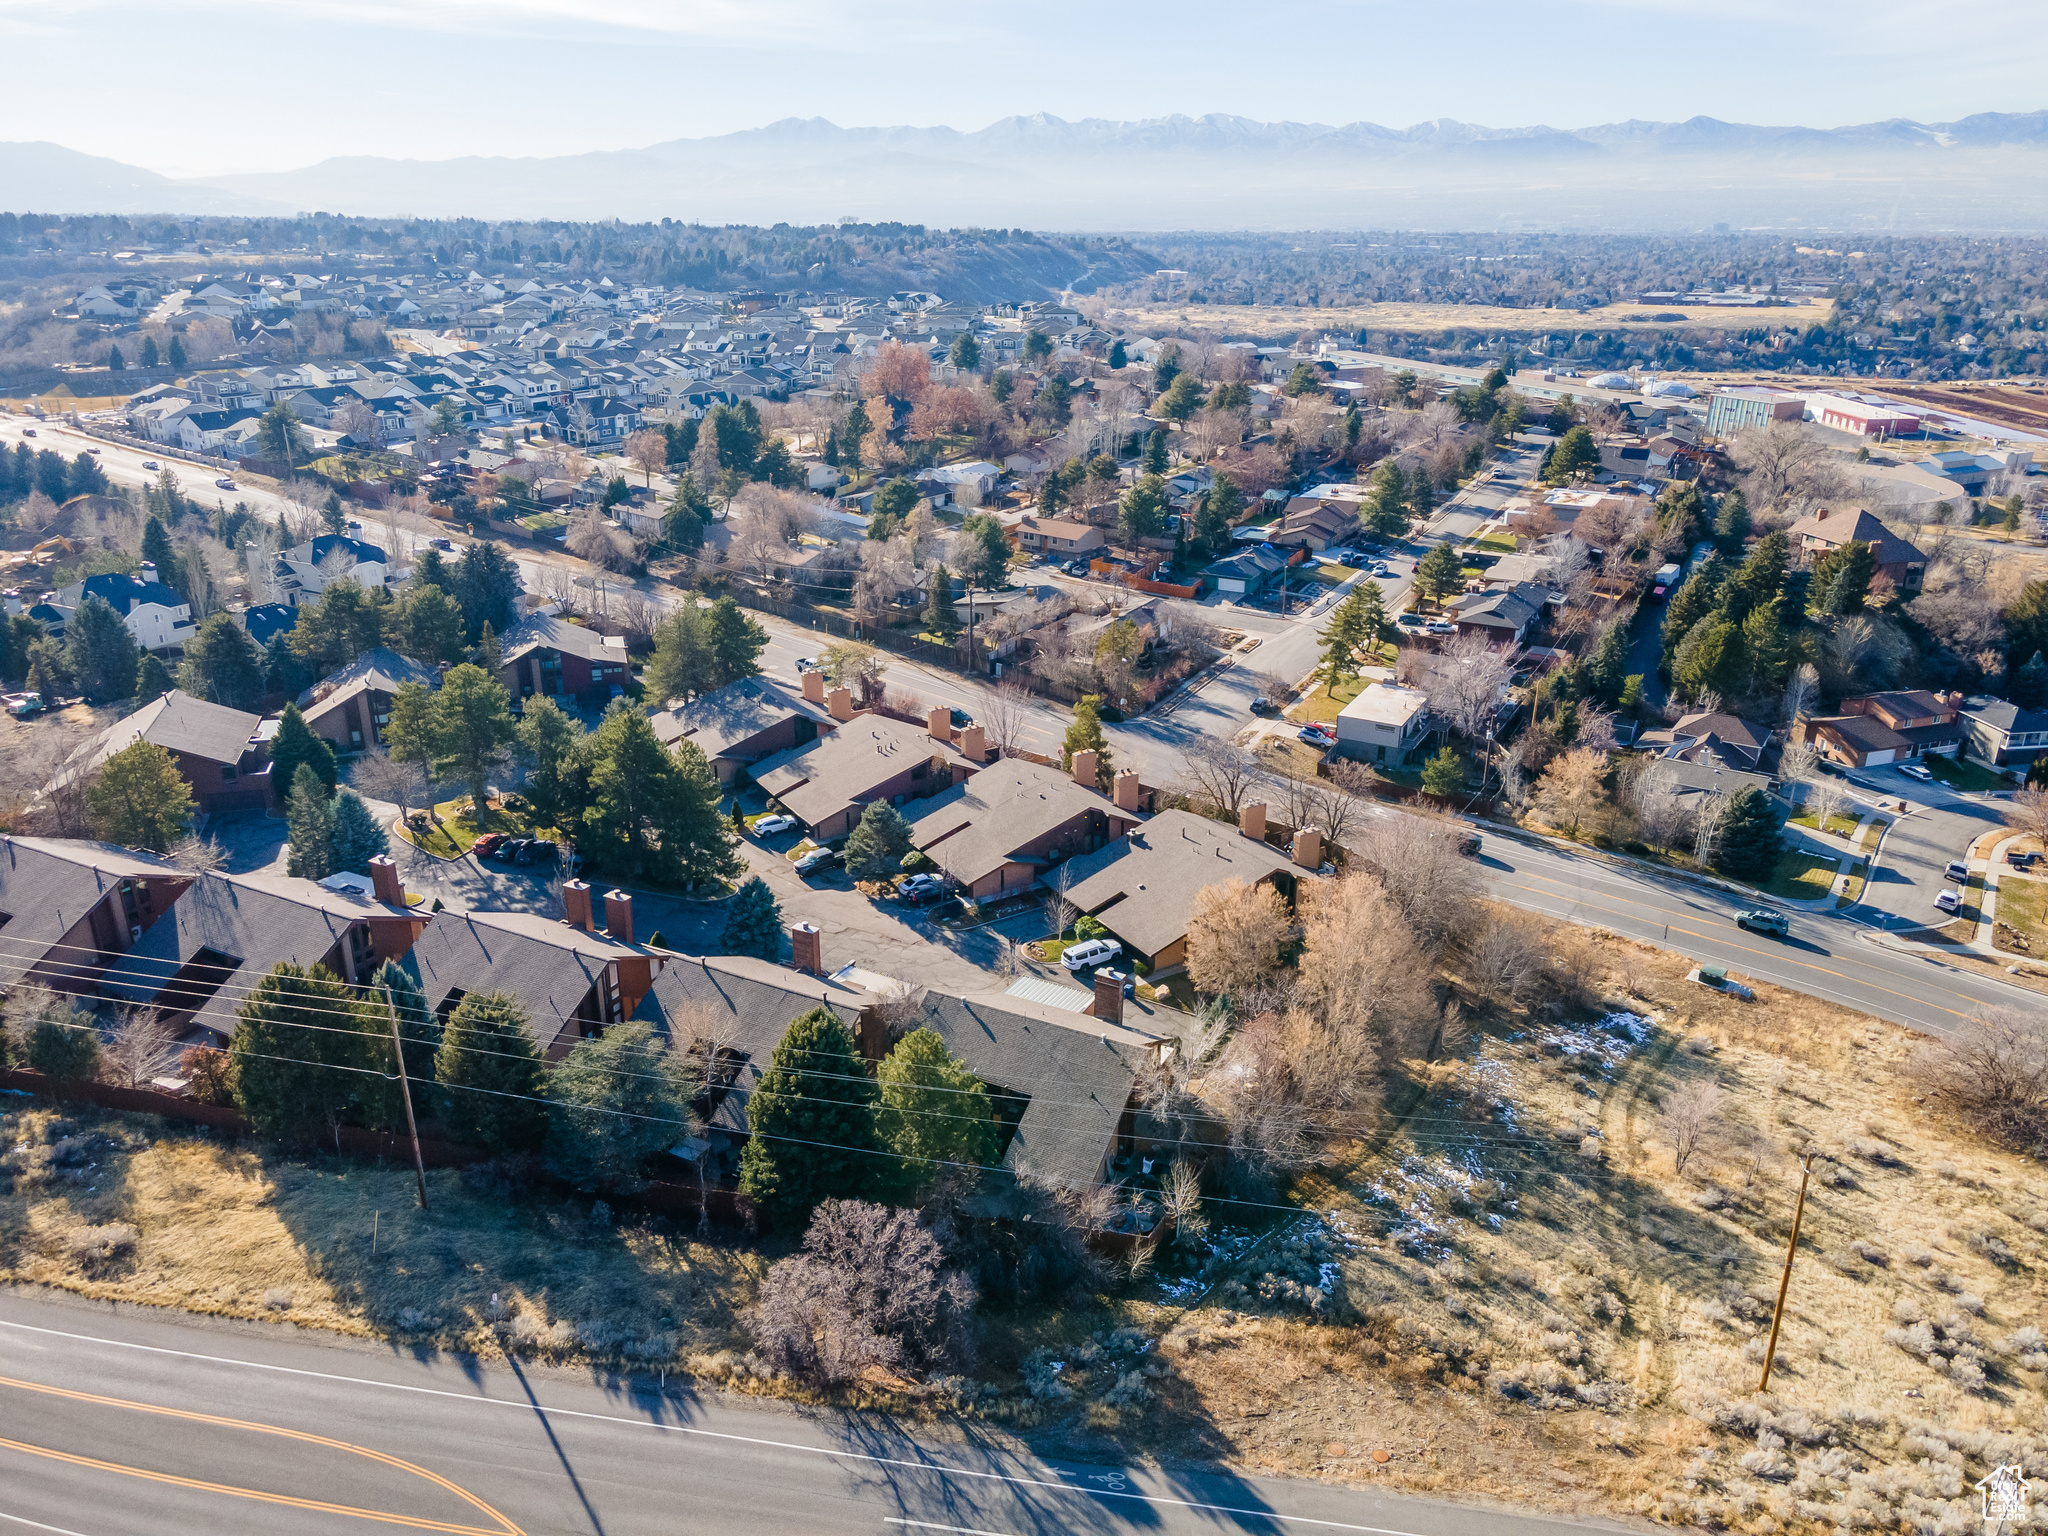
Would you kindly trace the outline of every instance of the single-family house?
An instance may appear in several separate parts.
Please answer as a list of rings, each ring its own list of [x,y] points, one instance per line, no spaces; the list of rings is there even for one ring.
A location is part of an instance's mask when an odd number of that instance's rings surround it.
[[[435,919],[407,959],[436,1015],[444,1022],[469,992],[498,992],[514,998],[525,1012],[538,1049],[549,1060],[560,1060],[580,1041],[632,1016],[668,955],[635,942],[631,894],[615,890],[604,895],[606,931],[595,931],[592,889],[585,881],[570,881],[563,888],[569,919],[560,921],[525,912],[446,913]]]
[[[1406,766],[1432,735],[1427,697],[1421,689],[1393,683],[1372,682],[1341,708],[1336,719],[1337,752],[1344,756],[1373,763]]]
[[[2025,709],[2003,698],[1976,695],[1963,701],[1959,710],[1968,755],[1996,767],[2028,764],[2048,750],[2048,711]]]
[[[11,835],[0,838],[0,961],[0,985],[10,992],[19,986],[39,985],[72,992],[88,991],[101,970],[137,943],[196,877],[156,857],[103,843]]]
[[[383,728],[388,724],[393,696],[407,683],[417,683],[430,688],[438,683],[437,671],[388,649],[380,648],[368,652],[304,692],[298,702],[307,725],[344,756],[381,746]]]
[[[258,739],[262,722],[260,716],[202,700],[174,688],[109,726],[70,759],[64,771],[66,777],[94,768],[139,741],[149,741],[167,750],[192,792],[197,810],[205,814],[268,808],[272,796],[266,748]]]
[[[497,675],[516,701],[537,696],[566,699],[587,708],[601,708],[624,691],[629,675],[629,662],[624,637],[611,637],[553,615],[533,615],[515,625],[501,637],[501,664]]]
[[[936,795],[971,776],[979,765],[949,743],[935,739],[930,730],[871,713],[855,716],[812,743],[778,753],[752,766],[753,780],[821,842],[848,834],[868,803],[881,799],[898,805]]]
[[[1206,583],[1222,596],[1242,600],[1256,598],[1283,584],[1287,563],[1284,557],[1265,547],[1248,547],[1204,567],[1202,575]]]
[[[233,1038],[239,1005],[276,965],[287,961],[310,969],[318,965],[345,982],[365,984],[384,961],[404,958],[428,925],[428,918],[405,907],[396,862],[382,856],[372,861],[373,891],[335,890],[309,880],[279,874],[200,874],[100,978],[99,991],[117,1001],[156,1007],[180,1034],[201,1030],[211,1043],[224,1045]]]
[[[1065,559],[1092,555],[1106,546],[1102,529],[1086,523],[1027,514],[1016,521],[1011,530],[1020,549],[1027,553],[1042,553]]]
[[[1802,562],[1811,564],[1822,556],[1853,541],[1874,545],[1878,573],[1888,579],[1900,593],[1915,593],[1921,588],[1927,557],[1909,542],[1892,533],[1875,515],[1864,509],[1822,509],[1792,524],[1787,532]]]
[[[1754,724],[1730,713],[1700,711],[1682,717],[1668,728],[1644,732],[1637,738],[1636,745],[1666,759],[1706,764],[1717,762],[1749,772],[1765,771],[1764,756],[1774,737],[1770,726]]]
[[[1794,726],[1795,738],[1809,743],[1826,759],[1861,767],[1883,766],[1927,754],[1955,756],[1962,744],[1965,731],[1959,717],[1963,701],[1960,694],[1937,695],[1922,689],[1879,693],[1842,700],[1840,714],[1830,717],[1801,716]]]
[[[390,562],[386,550],[344,534],[326,534],[282,552],[278,557],[275,576],[292,604],[314,599],[329,586],[342,579],[350,579],[367,588],[384,587]]]
[[[911,839],[961,892],[977,899],[1030,887],[1056,865],[1114,842],[1139,823],[1140,781],[1134,770],[1117,775],[1112,799],[1095,788],[1096,765],[1093,753],[1077,753],[1073,773],[1020,758],[1005,758],[911,809]]]
[[[1099,850],[1077,856],[1065,866],[1066,896],[1079,911],[1095,918],[1134,955],[1143,957],[1155,972],[1185,964],[1188,924],[1197,896],[1204,887],[1233,881],[1271,885],[1292,907],[1301,873],[1288,851],[1264,841],[1262,806],[1244,831],[1183,810],[1163,810]],[[1259,836],[1246,835],[1255,826]]]
[[[246,607],[240,614],[243,626],[258,649],[266,649],[277,636],[289,632],[295,625],[298,614],[297,608],[285,603],[268,603]]]
[[[62,637],[65,626],[87,596],[101,597],[120,615],[138,645],[155,652],[185,644],[196,632],[188,603],[175,589],[154,579],[154,571],[146,566],[142,576],[104,572],[58,590],[53,602],[45,606],[55,610],[57,617],[49,626],[54,637]]]
[[[805,673],[803,692],[763,676],[744,678],[676,707],[656,712],[650,722],[656,735],[667,747],[688,740],[704,751],[722,785],[729,786],[749,767],[767,758],[813,742],[836,723],[825,706],[822,673]]]
[[[1271,542],[1279,546],[1305,545],[1309,550],[1319,553],[1325,549],[1347,545],[1357,538],[1359,530],[1358,502],[1304,495],[1291,499],[1285,506],[1279,528],[1270,535]]]
[[[1452,603],[1452,617],[1461,635],[1482,635],[1494,648],[1520,646],[1529,630],[1542,616],[1551,594],[1548,589],[1535,583],[1520,583],[1511,588],[1494,588],[1462,597]]]

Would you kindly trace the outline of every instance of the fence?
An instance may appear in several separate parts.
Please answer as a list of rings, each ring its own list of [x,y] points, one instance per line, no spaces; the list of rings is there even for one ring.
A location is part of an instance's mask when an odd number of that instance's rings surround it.
[[[228,458],[192,452],[181,447],[160,443],[133,434],[116,431],[101,424],[80,420],[77,428],[80,432],[120,445],[134,448],[159,458],[171,458],[212,468],[231,470],[242,467],[237,461]]]

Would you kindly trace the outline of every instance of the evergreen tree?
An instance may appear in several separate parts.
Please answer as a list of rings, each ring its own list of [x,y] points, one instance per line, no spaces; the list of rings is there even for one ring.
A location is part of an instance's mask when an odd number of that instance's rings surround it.
[[[663,521],[662,538],[679,551],[693,554],[702,547],[704,526],[713,520],[714,510],[704,490],[693,476],[684,474],[677,477],[677,490]]]
[[[430,666],[440,662],[458,663],[464,658],[463,623],[459,607],[441,587],[416,583],[407,590],[397,607],[391,639],[406,656]]]
[[[187,355],[181,337],[174,333],[169,341],[168,358],[170,366],[175,370],[183,370],[188,366]]]
[[[467,993],[447,1019],[435,1060],[437,1114],[452,1139],[496,1153],[530,1150],[539,1144],[546,1129],[546,1105],[539,1100],[544,1090],[544,1071],[525,1011],[514,998],[498,993]]]
[[[1760,881],[1769,876],[1783,850],[1782,818],[1767,795],[1755,786],[1746,786],[1729,797],[1720,816],[1718,845],[1712,862],[1719,871],[1747,880]]]
[[[389,840],[386,831],[370,811],[365,801],[352,788],[340,787],[331,803],[330,842],[330,873],[349,872],[365,875],[370,873],[369,860],[389,853]]]
[[[772,962],[780,962],[784,940],[784,919],[772,890],[759,876],[751,876],[741,884],[727,907],[727,917],[720,941],[720,953],[753,956]]]
[[[760,1077],[746,1103],[750,1137],[741,1157],[740,1191],[773,1221],[795,1230],[816,1204],[825,1199],[861,1197],[885,1184],[887,1171],[873,1125],[876,1091],[851,1033],[833,1012],[820,1006],[794,1020],[774,1050],[768,1070]]]
[[[136,696],[143,701],[159,698],[175,686],[175,679],[164,661],[154,653],[142,654],[136,685]]]
[[[700,748],[685,740],[672,752],[662,747],[645,715],[620,700],[608,710],[590,745],[589,802],[581,814],[585,837],[580,847],[592,861],[631,877],[699,880],[727,875],[737,866],[731,824],[717,813],[722,792]]]
[[[1106,792],[1113,784],[1112,756],[1102,729],[1100,716],[1101,696],[1093,694],[1083,695],[1074,707],[1074,718],[1063,738],[1061,763],[1063,770],[1071,771],[1074,753],[1083,750],[1091,750],[1097,753],[1097,785]]]
[[[1773,605],[1783,590],[1790,567],[1790,543],[1784,532],[1774,532],[1761,539],[1724,587],[1719,600],[1724,619],[1740,626],[1757,608]]]
[[[167,530],[156,515],[152,514],[146,518],[141,543],[142,558],[155,566],[157,580],[174,588],[183,588],[183,574],[181,562],[172,545]]]
[[[69,695],[73,685],[69,666],[62,643],[45,635],[31,641],[27,651],[26,683],[29,690],[37,692],[46,703]]]
[[[938,634],[949,644],[961,628],[952,593],[953,576],[943,563],[934,567],[930,577],[928,601],[922,617],[927,631]]]
[[[1057,518],[1065,504],[1066,492],[1059,476],[1055,473],[1049,473],[1042,480],[1037,492],[1036,507],[1039,516],[1048,519]]]
[[[954,340],[948,352],[949,361],[964,373],[973,373],[978,370],[981,359],[981,350],[979,342],[972,333],[963,331]],[[1121,366],[1114,362],[1111,366]]]
[[[474,644],[486,622],[501,634],[516,621],[515,605],[521,586],[517,570],[502,548],[494,542],[486,541],[468,546],[453,573],[453,594],[463,613],[466,639]]]
[[[706,616],[705,645],[707,672],[705,692],[759,673],[758,659],[768,642],[768,635],[761,625],[743,613],[733,598],[723,595],[712,604]]]
[[[1447,797],[1457,793],[1463,786],[1465,774],[1464,759],[1447,744],[1426,761],[1421,778],[1421,787],[1425,793],[1439,797]]]
[[[1169,465],[1166,435],[1164,429],[1156,429],[1148,435],[1144,464],[1147,474],[1164,475]]]
[[[86,797],[94,836],[105,842],[162,853],[187,830],[196,807],[192,795],[169,750],[152,742],[139,740],[107,758]]]
[[[1362,415],[1358,406],[1354,404],[1346,412],[1342,420],[1342,431],[1346,452],[1355,451],[1362,433]],[[1475,443],[1472,448],[1478,449],[1479,445]]]
[[[208,617],[185,647],[185,654],[178,671],[177,686],[194,697],[233,708],[246,709],[255,704],[264,690],[262,658],[249,634],[224,611]]]
[[[1463,589],[1462,561],[1448,542],[1435,544],[1418,564],[1414,575],[1414,586],[1439,607],[1446,597]]]
[[[547,1076],[550,1098],[546,1161],[557,1176],[579,1189],[632,1191],[642,1185],[647,1161],[677,1144],[690,1133],[693,1086],[688,1075],[648,1022],[613,1023],[600,1035],[583,1039]]]
[[[1624,683],[1628,646],[1627,624],[1619,618],[1607,625],[1581,667],[1581,681],[1589,695],[1607,707],[1614,706]]]
[[[1600,467],[1599,451],[1588,428],[1582,425],[1572,427],[1549,450],[1542,473],[1543,482],[1553,485],[1563,485],[1579,478],[1597,473]]]
[[[1193,374],[1182,373],[1176,375],[1172,383],[1160,396],[1154,407],[1157,416],[1179,425],[1184,423],[1202,407],[1206,395],[1199,381]]]
[[[929,1028],[918,1028],[902,1037],[878,1066],[876,1074],[877,1103],[873,1120],[878,1140],[899,1160],[898,1176],[905,1194],[919,1193],[944,1178],[995,1167],[998,1140],[992,1106],[985,1085],[950,1053],[942,1037]]]
[[[1429,474],[1419,467],[1410,480],[1408,511],[1416,521],[1426,523],[1435,508],[1435,490]]]
[[[119,372],[125,370],[126,365],[119,348],[117,344],[110,347],[107,366],[110,371]]]
[[[912,840],[908,823],[899,811],[884,800],[869,802],[845,845],[844,852],[845,866],[854,879],[865,881],[886,880],[901,869],[902,859],[911,850]]]
[[[1127,543],[1134,549],[1142,539],[1158,536],[1164,527],[1169,501],[1166,485],[1157,474],[1148,473],[1126,490],[1118,503],[1118,525]]]
[[[1825,554],[1814,565],[1811,586],[1813,606],[1820,614],[1841,616],[1851,615],[1863,611],[1877,569],[1875,548],[1867,542],[1852,540]]]
[[[65,629],[70,674],[89,700],[100,704],[134,695],[140,653],[122,618],[104,598],[89,592],[78,605]]]
[[[1208,490],[1199,500],[1194,520],[1193,541],[1205,555],[1213,555],[1229,543],[1232,524],[1241,513],[1244,505],[1242,493],[1227,473],[1218,472]]]
[[[140,352],[139,359],[140,366],[146,369],[153,369],[159,366],[160,356],[154,337],[145,335]]]
[[[417,979],[399,961],[385,960],[371,979],[371,993],[366,1000],[374,1018],[386,1003],[396,1012],[406,1074],[410,1080],[416,1117],[432,1116],[435,1108],[431,1092],[435,1069],[435,1057],[442,1039],[442,1027]],[[383,1012],[379,1022],[384,1030],[390,1026],[390,1012]]]
[[[493,677],[503,668],[503,652],[493,625],[487,621],[481,626],[473,659],[476,665]]]
[[[1128,358],[1125,346],[1121,338],[1113,341],[1107,356],[1107,364],[1111,370],[1120,370],[1127,366]]]
[[[518,749],[527,769],[525,792],[540,823],[556,827],[572,820],[580,809],[580,802],[569,793],[579,759],[583,757],[587,734],[580,720],[561,709],[551,697],[539,696],[528,700],[516,728]]]
[[[1741,632],[1743,658],[1748,670],[1747,692],[1753,696],[1763,696],[1774,692],[1782,686],[1790,665],[1789,640],[1780,616],[1780,603],[1773,601],[1754,608],[1743,622]]]
[[[643,688],[649,701],[663,706],[673,700],[688,700],[705,691],[710,671],[708,644],[708,619],[695,602],[684,602],[656,627],[654,651],[643,671]]]
[[[436,752],[435,772],[459,779],[480,811],[487,801],[490,774],[499,766],[504,749],[514,740],[515,726],[510,712],[508,692],[495,676],[475,665],[467,664],[450,669],[434,699]]]
[[[1725,566],[1718,554],[1710,557],[1673,593],[1667,604],[1661,632],[1662,661],[1667,668],[1672,664],[1679,646],[1697,624],[1717,607]]]
[[[1672,677],[1682,696],[1694,700],[1710,692],[1726,698],[1741,694],[1748,675],[1741,630],[1713,613],[1699,622],[1680,644],[1672,662]]]
[[[997,591],[1008,585],[1010,550],[1004,530],[994,517],[984,513],[977,513],[966,518],[961,527],[962,538],[957,547],[957,556],[962,562],[960,573],[970,590]]]
[[[1357,651],[1379,639],[1388,627],[1381,590],[1375,581],[1361,581],[1332,615],[1330,623],[1319,633],[1324,645],[1323,661],[1318,670],[1325,687],[1333,692],[1340,682],[1358,675]]]
[[[1645,679],[1643,674],[1630,674],[1624,680],[1618,704],[1619,709],[1632,714],[1640,710],[1644,701],[1644,692],[1643,687]]]
[[[1731,560],[1739,557],[1750,531],[1751,519],[1745,496],[1740,489],[1732,489],[1717,498],[1714,529],[1715,538],[1721,553]]]
[[[2011,702],[2024,710],[2039,711],[2048,708],[2048,663],[2037,649],[2031,658],[2010,675],[2008,695]],[[2048,754],[2039,759],[2048,762]]]
[[[1703,536],[1707,525],[1707,501],[1696,481],[1679,481],[1668,483],[1655,504],[1656,523],[1660,529],[1676,530],[1688,546]]]
[[[326,740],[310,730],[296,704],[285,705],[270,751],[272,792],[288,795],[296,788],[298,767],[309,764],[330,794],[338,781],[338,771],[334,752]]]
[[[423,586],[434,587],[452,596],[455,584],[455,576],[444,560],[439,550],[431,546],[420,555],[414,569],[413,584],[415,588]]]
[[[230,1054],[237,1107],[261,1134],[311,1138],[323,1124],[340,1124],[345,1117],[383,1119],[388,1088],[378,1069],[390,1061],[388,1021],[373,1018],[357,992],[322,968],[279,962],[238,1007]]]
[[[396,762],[417,764],[423,772],[430,774],[434,760],[441,755],[440,723],[432,691],[422,682],[406,682],[394,693],[388,719],[382,734],[385,751]]]
[[[1162,393],[1170,389],[1181,373],[1180,355],[1178,346],[1169,344],[1161,352],[1154,366],[1153,388]],[[1049,356],[1050,344],[1048,340],[1046,349]],[[1033,336],[1043,335],[1034,331]]]
[[[0,677],[10,682],[23,682],[27,676],[31,646],[46,636],[41,622],[24,613],[15,615],[10,618],[0,617]]]
[[[1367,526],[1373,531],[1387,537],[1397,537],[1405,533],[1408,527],[1409,490],[1406,476],[1396,461],[1390,457],[1381,462],[1375,472],[1364,515]]]
[[[322,880],[334,872],[335,809],[328,799],[328,791],[311,762],[302,762],[296,769],[287,800],[288,855],[287,874],[315,881]]]
[[[343,533],[346,525],[346,517],[343,505],[338,492],[331,489],[323,507],[323,521],[329,533],[337,535]]]

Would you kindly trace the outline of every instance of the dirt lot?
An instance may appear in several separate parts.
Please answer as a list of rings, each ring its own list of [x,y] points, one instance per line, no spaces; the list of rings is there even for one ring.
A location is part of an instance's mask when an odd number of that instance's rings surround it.
[[[1585,311],[1388,302],[1378,304],[1302,309],[1260,306],[1161,304],[1116,307],[1115,321],[1150,334],[1195,327],[1231,338],[1290,340],[1306,328],[1333,330],[1371,329],[1411,334],[1436,333],[1452,328],[1525,334],[1564,331],[1710,329],[1741,330],[1762,326],[1803,328],[1826,322],[1831,306],[1811,303],[1756,310],[1656,305],[1618,304]],[[1685,321],[1653,321],[1652,315],[1682,313]]]
[[[1271,1208],[1215,1202],[1202,1249],[1159,1253],[1071,1309],[991,1314],[976,1374],[924,1387],[876,1381],[857,1397],[1008,1425],[1052,1452],[1217,1458],[1243,1467],[1575,1511],[1763,1531],[1976,1529],[1968,1487],[1997,1461],[2048,1464],[2043,1405],[2048,1196],[2038,1166],[1988,1148],[1914,1099],[1906,1032],[1764,986],[1745,1004],[1688,985],[1679,957],[1571,934],[1555,936],[1592,1000],[1569,1013],[1466,1012],[1470,1037],[1438,1061],[1412,1063],[1391,1124]],[[751,1371],[741,1314],[772,1251],[596,1210],[588,1199],[522,1197],[478,1174],[433,1176],[431,1217],[413,1211],[408,1174],[166,1132],[158,1122],[23,1108],[0,1126],[11,1188],[0,1193],[0,1276],[126,1299],[495,1350],[659,1362],[740,1391],[787,1392]],[[1754,1391],[1798,1182],[1795,1147],[1827,1149],[1813,1182],[1770,1393]],[[1661,1106],[1689,1084],[1718,1089],[1720,1112],[1681,1176]]]

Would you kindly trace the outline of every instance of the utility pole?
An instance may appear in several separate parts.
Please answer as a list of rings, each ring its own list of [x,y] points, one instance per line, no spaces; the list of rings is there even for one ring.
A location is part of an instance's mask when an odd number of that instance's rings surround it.
[[[1767,1389],[1775,1354],[1787,1293],[1803,1217],[1803,1209],[1813,1164],[1819,1156],[1818,1152],[1810,1151],[1801,1156],[1802,1176],[1790,1238],[1758,1389],[1759,1394]]]
[[[385,991],[392,1029],[397,1066],[406,1113],[416,1171],[418,1203],[423,1212],[428,1209],[422,1158],[414,1110],[403,1055],[403,1044],[393,991],[387,987]]]

